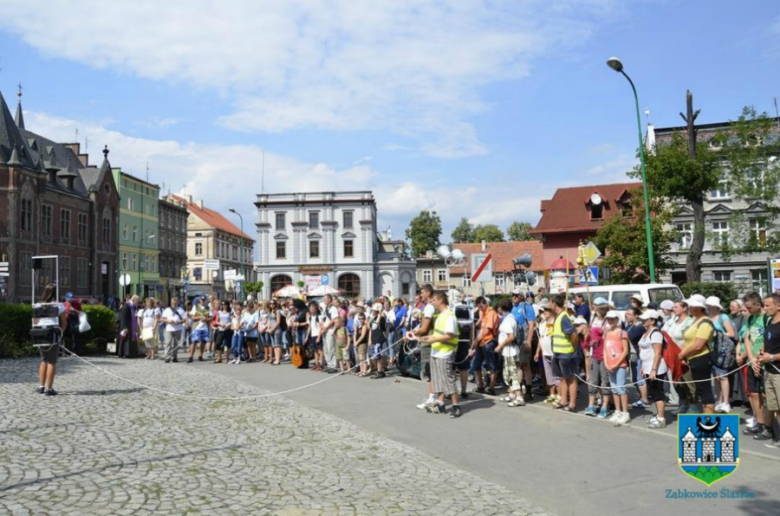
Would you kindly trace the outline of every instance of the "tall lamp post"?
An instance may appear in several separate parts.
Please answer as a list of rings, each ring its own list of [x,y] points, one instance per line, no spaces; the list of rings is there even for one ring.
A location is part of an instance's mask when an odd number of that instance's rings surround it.
[[[244,282],[239,282],[240,288],[240,295],[243,301],[243,294],[244,290],[243,285],[247,280],[245,262],[243,254],[245,243],[243,229],[243,218],[241,214],[237,212],[234,208],[230,208],[229,211],[234,214],[238,216],[240,220],[241,242],[241,252],[239,253],[239,257],[241,262],[242,270],[242,274],[244,277]]]
[[[607,60],[608,66],[625,77],[631,86],[635,99],[635,103],[638,128],[640,159],[640,164],[643,188],[645,218],[646,234],[648,253],[648,261],[650,281],[652,284],[656,282],[651,221],[649,203],[648,187],[647,185],[645,155],[641,121],[637,91],[633,82],[629,76],[625,73],[623,63],[616,57],[612,57]]]

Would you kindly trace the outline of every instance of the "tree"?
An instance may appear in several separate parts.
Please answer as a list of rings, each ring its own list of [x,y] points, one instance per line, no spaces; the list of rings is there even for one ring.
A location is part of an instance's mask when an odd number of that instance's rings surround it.
[[[470,243],[474,241],[474,227],[467,218],[462,217],[458,225],[451,234],[451,236],[453,243]]]
[[[595,245],[605,254],[600,264],[610,269],[610,283],[617,284],[648,283],[649,279],[649,271],[647,244],[646,240],[643,195],[641,189],[629,192],[632,206],[635,206],[634,215],[629,217],[614,216],[600,228],[594,240]],[[668,256],[672,245],[678,237],[677,232],[666,229],[670,227],[674,213],[670,208],[663,208],[661,200],[651,201],[651,210],[655,215],[651,222],[656,273],[660,276],[674,265]]]
[[[474,234],[474,243],[479,243],[483,241],[488,242],[503,242],[505,237],[503,231],[494,224],[490,224],[486,225],[479,225],[475,227]]]
[[[528,222],[523,222],[513,221],[507,228],[507,232],[508,240],[513,241],[523,241],[532,240],[533,238],[530,232],[534,227]]]
[[[435,211],[422,210],[419,215],[410,221],[409,228],[406,229],[406,237],[411,240],[411,248],[414,256],[419,256],[424,255],[427,250],[435,250],[440,244],[440,239],[442,232],[441,222],[440,218]]]

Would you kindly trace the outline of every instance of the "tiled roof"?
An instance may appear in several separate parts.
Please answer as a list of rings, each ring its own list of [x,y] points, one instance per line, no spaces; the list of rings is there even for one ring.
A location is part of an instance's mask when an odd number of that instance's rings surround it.
[[[254,242],[254,239],[245,233],[242,234],[240,230],[220,213],[206,207],[201,208],[199,204],[190,202],[188,199],[175,195],[170,195],[185,206],[190,213],[198,217],[210,226],[215,228],[237,236],[243,236],[243,238],[250,240]]]
[[[552,199],[541,201],[542,218],[531,232],[533,234],[557,233],[587,231],[596,231],[615,214],[620,212],[619,200],[627,192],[641,187],[641,183],[615,183],[617,184],[596,185],[566,188],[561,188],[556,191]],[[602,198],[604,203],[603,218],[599,220],[591,220],[589,200],[595,192]]]
[[[531,240],[527,241],[497,242],[487,244],[487,252],[493,255],[493,272],[509,272],[513,270],[513,265],[512,260],[527,253],[531,254],[532,260],[532,265],[531,270],[540,271],[544,269],[543,256],[543,248],[542,243],[536,240]],[[465,268],[452,268],[451,274],[463,274],[466,270],[470,270],[471,255],[482,253],[482,246],[478,243],[473,244],[453,244],[453,247],[462,250],[467,257],[467,264],[470,264]]]

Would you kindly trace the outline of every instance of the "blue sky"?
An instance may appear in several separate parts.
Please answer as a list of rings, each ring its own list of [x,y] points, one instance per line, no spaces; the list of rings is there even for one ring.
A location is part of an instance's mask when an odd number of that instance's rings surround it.
[[[142,176],[149,161],[150,179],[176,192],[185,190],[219,210],[234,206],[252,221],[264,154],[266,191],[374,189],[382,225],[400,236],[411,218],[422,209],[436,209],[443,219],[446,239],[460,217],[504,227],[513,220],[537,222],[540,199],[551,196],[556,187],[619,181],[633,165],[637,139],[631,91],[625,80],[605,65],[607,57],[619,55],[639,89],[641,109],[650,109],[650,121],[658,127],[681,124],[686,89],[693,91],[700,124],[735,119],[747,103],[774,114],[780,59],[780,5],[773,1],[535,0],[392,1],[335,0],[329,3],[237,0],[229,3],[190,1],[112,3],[95,1],[47,2],[0,0],[6,22],[0,31],[0,89],[13,110],[17,83],[23,82],[27,128],[62,141],[88,138],[92,162],[99,161],[98,149],[109,144],[112,164]]]

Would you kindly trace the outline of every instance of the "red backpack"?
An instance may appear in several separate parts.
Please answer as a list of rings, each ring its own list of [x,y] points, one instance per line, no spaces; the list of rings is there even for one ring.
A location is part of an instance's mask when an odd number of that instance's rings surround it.
[[[681,350],[668,333],[664,331],[660,330],[662,334],[664,343],[662,357],[667,366],[672,381],[677,382],[688,370],[688,366],[682,362],[679,356]]]

